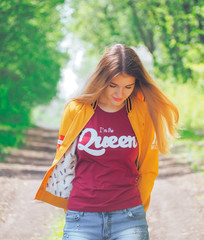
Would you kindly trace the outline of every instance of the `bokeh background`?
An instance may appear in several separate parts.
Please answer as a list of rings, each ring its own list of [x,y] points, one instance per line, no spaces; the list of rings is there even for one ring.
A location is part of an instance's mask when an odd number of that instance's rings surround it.
[[[85,1],[79,0],[1,0],[0,5],[0,146],[1,162],[6,161],[6,156],[15,148],[19,148],[25,143],[26,134],[29,129],[38,127],[54,129],[58,129],[62,113],[65,105],[83,85],[85,81],[94,69],[106,47],[116,43],[123,43],[134,48],[140,57],[145,66],[158,84],[177,106],[180,112],[179,134],[180,138],[174,141],[170,155],[175,154],[181,156],[183,162],[189,165],[194,172],[204,172],[204,58],[204,35],[203,28],[204,6],[202,1],[196,0],[147,0],[143,1],[129,0],[89,0]]]

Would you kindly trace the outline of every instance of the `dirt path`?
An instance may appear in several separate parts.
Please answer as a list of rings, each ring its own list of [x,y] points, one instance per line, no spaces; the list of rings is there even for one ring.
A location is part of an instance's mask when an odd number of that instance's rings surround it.
[[[204,240],[204,201],[201,197],[204,193],[204,177],[202,173],[193,173],[189,166],[184,163],[178,164],[179,159],[175,158],[168,158],[160,157],[160,172],[154,186],[150,208],[148,212],[148,218],[150,234],[150,240]]]
[[[33,200],[35,194],[43,177],[45,172],[50,165],[55,154],[56,147],[57,131],[42,129],[29,129],[26,147],[20,150],[13,150],[7,159],[8,163],[0,163],[0,239],[9,240],[41,240],[49,235],[51,223],[55,220],[56,216],[63,213],[63,211],[43,203]],[[160,162],[160,175],[156,181],[152,196],[151,204],[147,214],[151,240],[200,240],[204,239],[204,199],[199,198],[204,192],[204,176],[200,173],[192,173],[191,169],[185,164],[178,164],[178,158],[167,158],[161,157]]]
[[[41,129],[29,129],[26,146],[22,149],[18,150],[13,150],[11,154],[7,157],[8,163],[0,163],[0,235],[0,239],[5,240],[40,240],[49,235],[51,224],[57,215],[63,213],[63,210],[58,209],[49,205],[33,200],[35,194],[46,171],[51,164],[55,154],[56,146],[56,141],[58,132],[56,131]]]

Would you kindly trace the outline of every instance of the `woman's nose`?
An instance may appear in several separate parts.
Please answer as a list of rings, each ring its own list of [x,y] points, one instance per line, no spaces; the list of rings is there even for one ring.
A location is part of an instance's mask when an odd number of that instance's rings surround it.
[[[122,88],[118,88],[117,91],[117,97],[122,98],[123,94],[123,89]]]

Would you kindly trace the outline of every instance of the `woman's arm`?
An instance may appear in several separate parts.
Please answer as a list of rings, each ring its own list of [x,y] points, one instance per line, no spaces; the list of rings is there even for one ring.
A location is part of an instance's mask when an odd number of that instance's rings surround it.
[[[144,134],[141,146],[141,155],[139,161],[139,172],[138,187],[141,195],[141,199],[145,209],[145,211],[147,210],[150,202],[150,198],[151,194],[154,184],[154,182],[158,175],[158,166],[159,152],[156,140],[154,129],[149,116],[146,119]]]
[[[60,146],[61,146],[62,142],[63,141],[66,134],[76,114],[79,110],[81,107],[81,105],[79,104],[75,104],[77,103],[73,101],[69,103],[66,106],[62,115],[60,126],[59,133],[57,148],[57,152],[58,151]]]

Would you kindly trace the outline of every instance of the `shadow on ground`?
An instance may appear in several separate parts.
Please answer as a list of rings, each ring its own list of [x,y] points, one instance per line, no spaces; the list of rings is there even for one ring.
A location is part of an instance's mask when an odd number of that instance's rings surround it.
[[[178,161],[180,160],[175,157],[167,157],[160,155],[159,166],[159,173],[158,180],[160,179],[183,176],[186,175],[194,173],[190,165],[189,165],[185,162],[180,162]]]
[[[25,144],[21,149],[13,149],[9,155],[5,156],[6,162],[0,164],[0,176],[5,176],[10,178],[15,177],[23,178],[42,179],[48,168],[52,163],[55,156],[57,144],[58,132],[57,130],[53,130],[41,128],[32,128],[27,131],[27,134]]]

